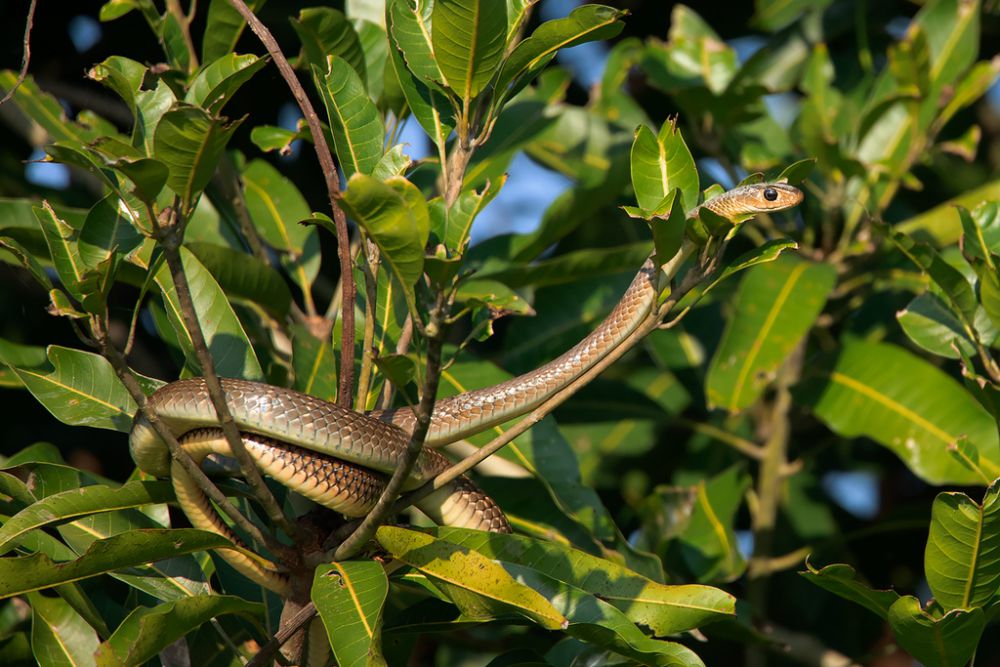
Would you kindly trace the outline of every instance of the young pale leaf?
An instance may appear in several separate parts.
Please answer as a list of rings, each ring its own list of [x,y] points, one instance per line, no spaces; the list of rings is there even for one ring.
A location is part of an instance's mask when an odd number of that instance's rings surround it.
[[[355,173],[370,174],[383,155],[384,129],[377,108],[370,98],[362,81],[353,67],[345,60],[337,56],[327,56],[325,76],[320,68],[313,68],[314,79],[325,104],[338,160],[346,178],[350,178]]]
[[[746,272],[736,296],[735,308],[708,370],[706,381],[706,391],[709,407],[722,407],[734,414],[754,403],[768,385],[779,367],[811,327],[819,315],[836,280],[836,271],[829,265],[813,263],[787,253],[775,261],[752,268]]]
[[[967,664],[975,651],[985,626],[986,616],[983,609],[953,610],[939,617],[921,609],[920,601],[911,595],[899,599],[889,610],[888,621],[900,646],[926,667],[950,667]]]
[[[381,631],[383,610],[389,586],[384,566],[379,561],[351,561],[321,566],[315,570],[311,595],[325,627],[337,664],[343,667],[374,667],[387,664],[381,654]]]
[[[327,56],[336,56],[345,60],[356,72],[361,82],[367,82],[365,55],[357,33],[351,23],[341,11],[328,7],[309,7],[300,11],[298,18],[290,20],[303,46],[305,63],[325,70]]]
[[[602,5],[587,4],[576,8],[566,17],[543,22],[529,37],[518,44],[504,62],[497,83],[497,90],[508,100],[528,83],[555,55],[561,49],[592,41],[608,40],[618,35],[624,25],[621,19],[627,12]]]
[[[494,0],[436,0],[433,5],[431,41],[434,55],[443,76],[443,81],[462,101],[466,108],[487,84],[494,75],[501,62],[506,43],[507,21],[507,3]]]
[[[660,637],[679,633],[735,614],[735,599],[723,591],[708,586],[692,585],[671,586],[657,583],[617,563],[553,542],[513,535],[504,535],[458,528],[442,527],[432,530],[440,538],[470,549],[503,563],[511,563],[537,571],[545,576],[577,587],[618,608],[634,623],[649,627]]]
[[[987,490],[982,503],[977,503],[961,492],[939,493],[933,502],[930,529],[925,552],[925,570],[927,581],[936,601],[946,610],[984,606],[996,594],[1000,580],[1000,487],[1000,483],[994,482]]]
[[[489,181],[478,193],[474,190],[463,190],[444,216],[444,228],[441,240],[449,250],[460,254],[464,252],[468,244],[472,224],[481,211],[495,198],[507,180],[505,174],[493,186]]]
[[[212,619],[227,614],[238,614],[255,620],[263,615],[263,605],[239,597],[220,595],[199,595],[164,603],[152,608],[141,606],[133,610],[106,641],[97,650],[96,656],[100,665],[139,665],[153,659],[169,645],[192,632]]]
[[[213,114],[218,114],[239,88],[251,78],[267,64],[268,58],[259,58],[253,54],[241,55],[229,53],[203,67],[191,82],[185,97],[185,102],[204,109]]]
[[[211,274],[189,249],[182,247],[180,253],[198,320],[217,371],[221,377],[236,377],[255,380],[263,380],[264,376],[253,348],[243,327],[228,301],[222,289]],[[194,372],[199,366],[191,342],[191,338],[184,321],[180,305],[168,266],[164,263],[156,273],[155,280],[160,289],[171,325],[183,348],[189,366]]]
[[[981,454],[980,464],[994,476],[1000,474],[1000,446],[994,419],[956,381],[924,360],[894,345],[849,341],[843,347],[832,368],[816,371],[803,396],[817,415],[835,432],[846,437],[867,436],[892,450],[918,476],[932,484],[981,484],[982,478],[950,456],[947,448],[963,436],[967,436]]]
[[[58,419],[65,423],[127,432],[131,427],[132,419],[137,407],[109,363],[99,355],[79,350],[57,346],[51,346],[46,350],[51,369],[15,367],[13,359],[8,359],[6,347],[0,348],[0,361],[7,363],[36,399]]]
[[[94,654],[99,642],[96,632],[83,617],[79,614],[61,597],[49,597],[33,592],[28,598],[32,613],[31,639],[33,656],[39,665],[67,665],[83,667],[95,665]]]
[[[498,608],[516,612],[532,620],[547,629],[565,629],[569,621],[541,595],[515,579],[498,563],[477,552],[464,549],[453,543],[438,539],[426,534],[392,526],[383,526],[376,532],[376,538],[380,545],[395,557],[435,579],[479,596]]]
[[[180,198],[186,211],[190,211],[212,176],[229,140],[241,121],[228,122],[199,108],[185,106],[177,106],[163,114],[156,127],[154,138],[154,157],[167,166],[169,173],[167,184]]]
[[[115,570],[138,566],[184,554],[218,548],[232,548],[232,543],[217,533],[191,529],[142,529],[120,534],[94,542],[81,557],[69,562],[55,563],[46,555],[38,553],[23,557],[0,559],[0,597],[8,597],[83,579]]]
[[[631,170],[633,186],[639,207],[647,211],[653,211],[675,189],[679,190],[684,210],[689,210],[696,205],[699,186],[698,177],[693,158],[676,126],[675,119],[665,122],[657,136],[647,126],[640,126],[636,132],[631,151]]]
[[[358,172],[351,178],[341,200],[345,209],[379,247],[383,261],[387,262],[408,295],[408,303],[414,303],[413,286],[422,274],[424,251],[429,235],[429,215],[424,197],[414,185],[402,177],[394,177],[382,182]]]

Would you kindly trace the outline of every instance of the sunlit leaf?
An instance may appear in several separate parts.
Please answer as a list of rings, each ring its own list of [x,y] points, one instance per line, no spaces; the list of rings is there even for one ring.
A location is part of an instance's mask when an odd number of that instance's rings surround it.
[[[381,654],[381,630],[383,609],[388,591],[389,585],[384,566],[379,561],[351,561],[321,566],[315,570],[311,596],[324,623],[338,665],[345,667],[387,664]]]

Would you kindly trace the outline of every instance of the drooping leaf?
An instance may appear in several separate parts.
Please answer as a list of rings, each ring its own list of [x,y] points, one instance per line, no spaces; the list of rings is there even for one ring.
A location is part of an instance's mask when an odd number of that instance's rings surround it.
[[[890,608],[900,599],[899,594],[891,590],[876,590],[859,580],[853,567],[845,564],[832,564],[819,569],[815,568],[807,562],[807,570],[799,573],[807,580],[843,598],[854,602],[870,610],[884,620],[888,618]]]
[[[33,592],[28,598],[32,613],[31,643],[33,656],[42,667],[64,665],[85,667],[95,665],[94,656],[99,640],[95,631],[65,600],[59,597],[48,597]]]
[[[201,61],[209,63],[232,52],[246,26],[246,22],[228,0],[210,0],[208,7],[207,20],[202,40]],[[255,13],[265,4],[266,0],[248,0],[246,3],[249,9]]]
[[[975,652],[986,623],[985,613],[981,608],[951,610],[939,618],[922,609],[919,600],[911,595],[901,598],[889,609],[888,621],[900,646],[927,667],[949,667],[966,664]]]
[[[287,314],[292,301],[291,292],[282,277],[276,270],[252,256],[219,245],[195,242],[185,245],[199,261],[213,276],[222,288],[230,297],[247,301],[257,304],[273,315],[283,319]]]
[[[381,631],[383,610],[389,586],[384,566],[376,561],[350,561],[321,566],[315,570],[311,596],[324,623],[337,664],[346,667],[387,664],[381,654]]]

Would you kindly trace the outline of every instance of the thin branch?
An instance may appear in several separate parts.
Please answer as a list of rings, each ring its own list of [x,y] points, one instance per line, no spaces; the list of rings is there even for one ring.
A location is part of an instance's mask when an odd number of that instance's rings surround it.
[[[195,72],[199,66],[199,59],[191,36],[190,27],[190,18],[181,8],[179,0],[166,0],[166,6],[168,13],[172,14],[177,22],[181,29],[182,38],[189,55],[189,73]]]
[[[269,29],[263,24],[242,0],[229,0],[230,4],[237,10],[261,41],[271,56],[290,89],[303,114],[312,135],[314,148],[324,176],[335,225],[343,295],[341,306],[342,336],[340,373],[337,402],[342,407],[351,408],[354,378],[354,312],[356,292],[352,268],[346,217],[338,202],[340,193],[339,176],[318,117],[306,93]]]
[[[362,361],[358,381],[358,393],[355,406],[358,411],[363,412],[367,409],[369,388],[372,377],[373,357],[373,346],[377,301],[377,278],[379,267],[379,251],[375,244],[368,242],[363,242],[366,256],[361,262],[364,272],[366,297],[365,312],[365,322],[363,334],[362,353]]]
[[[455,140],[452,154],[448,161],[448,168],[446,172],[446,182],[444,196],[444,202],[448,208],[454,203],[460,193],[467,167],[471,159],[474,149],[472,145],[464,145],[462,140]]]
[[[421,398],[416,411],[416,424],[404,454],[375,506],[352,534],[337,547],[333,554],[333,560],[340,561],[354,556],[371,538],[376,530],[395,511],[395,502],[422,450],[429,427],[441,373],[441,357],[444,340],[439,323],[444,319],[446,306],[443,295],[439,293],[427,327],[434,335],[428,337],[426,372]]]
[[[2,105],[12,98],[14,94],[26,78],[30,62],[31,55],[30,44],[30,38],[36,6],[36,0],[31,0],[28,10],[23,40],[23,54],[21,67],[17,78],[14,84],[11,88],[0,101],[0,105]]]
[[[247,664],[246,667],[262,667],[268,664],[282,646],[292,638],[296,633],[310,622],[318,614],[314,604],[311,600],[303,606],[296,614],[282,623],[278,631]]]
[[[111,342],[103,326],[99,325],[94,330],[96,344],[103,357],[107,359],[146,419],[154,430],[167,445],[174,460],[178,461],[199,487],[237,526],[248,534],[251,539],[265,546],[278,556],[288,551],[286,547],[264,533],[234,506],[180,445],[174,435],[159,418],[154,409],[148,405],[146,397],[133,372],[128,366],[124,358]]]
[[[764,449],[751,441],[731,433],[715,426],[682,418],[674,419],[674,423],[687,428],[697,433],[703,434],[728,445],[743,454],[756,460],[762,460],[764,456]]]
[[[210,353],[202,332],[180,256],[180,245],[183,226],[177,219],[171,224],[158,227],[158,236],[174,285],[185,326],[190,335],[192,344],[206,382],[206,387],[233,457],[239,462],[242,474],[272,523],[280,528],[297,542],[305,539],[305,530],[287,518],[262,478],[258,468],[246,450],[230,410]]]

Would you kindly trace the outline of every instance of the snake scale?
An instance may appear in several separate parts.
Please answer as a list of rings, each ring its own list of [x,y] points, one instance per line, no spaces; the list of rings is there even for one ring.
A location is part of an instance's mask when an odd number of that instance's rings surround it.
[[[363,516],[372,508],[398,460],[402,457],[416,421],[412,407],[362,414],[296,391],[244,380],[222,379],[226,399],[248,452],[263,473],[318,503],[351,517]],[[435,449],[529,412],[578,378],[629,337],[657,306],[657,270],[652,257],[645,262],[618,303],[594,331],[561,356],[535,370],[502,383],[436,401],[424,448],[408,480],[408,488],[417,487],[447,469],[451,463]],[[148,402],[189,454],[200,464],[209,454],[230,455],[203,378],[191,378],[170,383],[157,390]],[[179,503],[195,527],[220,533],[241,545],[182,466],[172,460],[167,446],[142,415],[136,417],[130,436],[130,449],[138,468],[152,475],[172,478]],[[464,476],[419,501],[418,507],[436,523],[510,533],[509,523],[497,504]],[[802,192],[786,183],[761,183],[740,186],[713,197],[689,213],[691,219],[702,206],[727,219],[793,207],[802,201]],[[221,552],[234,567],[255,581],[279,593],[287,593],[288,579],[266,560],[243,548]]]

